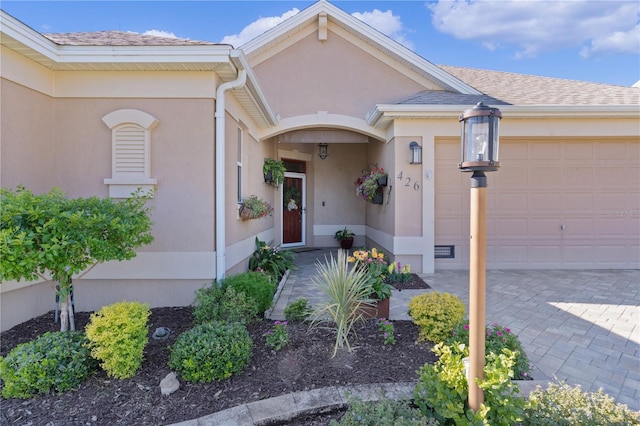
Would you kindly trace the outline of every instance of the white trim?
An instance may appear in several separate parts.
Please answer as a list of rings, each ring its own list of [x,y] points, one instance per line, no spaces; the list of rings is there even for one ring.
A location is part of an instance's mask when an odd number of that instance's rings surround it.
[[[242,240],[226,247],[226,264],[229,269],[241,262],[246,260],[256,249],[255,240],[256,236],[260,241],[264,241],[269,244],[275,239],[275,228],[271,228],[258,234]]]
[[[386,131],[374,128],[362,119],[340,114],[331,114],[324,111],[320,111],[315,114],[302,115],[290,117],[283,119],[274,127],[262,129],[260,135],[260,139],[265,140],[283,133],[295,130],[300,130],[308,128],[314,128],[325,127],[349,130],[364,134],[379,141],[386,141]]]

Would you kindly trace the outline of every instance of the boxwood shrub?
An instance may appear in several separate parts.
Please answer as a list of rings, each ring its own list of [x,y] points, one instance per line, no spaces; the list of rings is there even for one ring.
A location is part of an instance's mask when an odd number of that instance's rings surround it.
[[[84,334],[80,332],[49,332],[29,342],[18,345],[4,358],[0,357],[0,377],[4,383],[1,395],[6,398],[29,398],[39,393],[47,393],[51,391],[65,391],[77,388],[91,373],[97,369],[97,363],[91,358],[89,350],[86,346],[87,340]]]
[[[250,360],[253,343],[245,326],[239,323],[230,323],[222,321],[211,321],[197,326],[181,334],[171,348],[169,367],[178,373],[184,380],[195,383],[226,379],[243,370]]]

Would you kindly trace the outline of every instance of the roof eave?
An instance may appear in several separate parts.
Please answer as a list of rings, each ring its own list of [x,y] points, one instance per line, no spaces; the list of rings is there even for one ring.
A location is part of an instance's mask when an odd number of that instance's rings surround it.
[[[627,118],[640,119],[640,112],[636,105],[585,105],[579,106],[557,105],[499,105],[504,117],[525,119],[544,118]],[[469,105],[412,105],[380,104],[367,114],[366,119],[367,124],[375,128],[386,128],[394,119],[423,119],[446,118],[458,118],[462,112],[470,107]]]

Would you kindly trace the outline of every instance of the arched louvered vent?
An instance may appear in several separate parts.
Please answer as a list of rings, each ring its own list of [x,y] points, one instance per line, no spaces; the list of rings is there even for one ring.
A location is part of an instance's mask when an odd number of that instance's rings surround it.
[[[151,130],[156,126],[158,121],[152,116],[142,111],[130,109],[116,110],[102,118],[104,123],[112,129],[112,177],[104,180],[105,184],[109,185],[110,196],[114,198],[128,198],[133,193],[140,189],[144,194],[154,190],[157,180],[151,177],[150,156],[150,138]]]
[[[148,151],[147,144],[146,131],[141,127],[134,125],[127,124],[117,127],[112,134],[115,140],[113,146],[114,150],[113,159],[113,176],[135,176],[148,177],[147,157]]]

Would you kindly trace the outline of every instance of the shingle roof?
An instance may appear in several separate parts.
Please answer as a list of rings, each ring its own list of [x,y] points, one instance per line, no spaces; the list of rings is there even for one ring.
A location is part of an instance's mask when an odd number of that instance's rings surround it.
[[[176,46],[199,45],[218,45],[215,43],[186,39],[145,35],[133,32],[115,31],[100,31],[96,32],[89,32],[67,33],[42,34],[55,43],[62,45],[85,46]]]
[[[519,105],[640,105],[640,88],[611,85],[514,73],[439,65],[442,69],[485,94],[510,104]]]
[[[485,95],[463,94],[438,90],[427,90],[418,93],[404,100],[399,102],[399,104],[408,105],[406,104],[427,105],[459,105],[476,104],[479,102],[483,102],[489,104],[494,104],[505,105],[507,103],[493,97]]]

